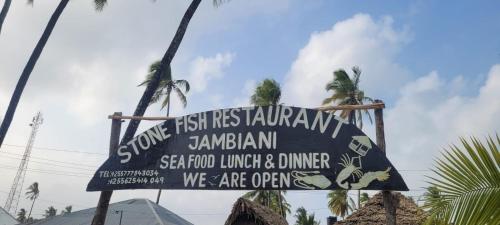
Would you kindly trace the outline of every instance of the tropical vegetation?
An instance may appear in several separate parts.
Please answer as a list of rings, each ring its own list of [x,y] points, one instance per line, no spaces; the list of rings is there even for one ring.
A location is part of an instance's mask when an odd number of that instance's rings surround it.
[[[72,205],[68,205],[70,206],[66,206],[61,212],[62,215],[69,214],[72,212]]]
[[[268,191],[264,190],[255,190],[247,192],[243,196],[243,197],[259,204],[267,207],[286,218],[286,215],[291,213],[291,205],[286,201],[285,197],[286,191],[282,191],[272,190]]]
[[[251,104],[258,106],[276,105],[280,103],[279,102],[281,97],[281,92],[280,85],[275,80],[271,79],[265,79],[257,86],[250,100]]]
[[[324,105],[328,104],[345,105],[362,105],[366,102],[373,102],[373,99],[365,95],[364,91],[359,89],[361,70],[357,67],[352,67],[353,75],[352,79],[345,70],[341,69],[338,70],[333,73],[333,80],[327,83],[326,88],[327,91],[332,91],[333,93],[331,96],[323,100]],[[352,110],[342,110],[340,114],[341,118],[346,118],[353,124],[357,124],[361,129],[363,126],[363,112],[367,115],[370,121],[372,121],[370,114],[367,110],[356,111]]]
[[[320,223],[319,221],[315,220],[315,215],[313,214],[308,214],[304,207],[300,207],[296,210],[296,214],[294,216],[296,219],[295,225],[319,225]]]
[[[333,93],[331,96],[323,100],[323,105],[329,104],[344,105],[362,105],[366,102],[373,102],[372,98],[365,95],[364,91],[359,88],[361,71],[359,67],[355,66],[352,68],[353,74],[352,79],[345,70],[341,69],[334,71],[333,76],[333,80],[327,83],[326,87],[325,87],[327,91],[332,91]],[[370,122],[372,122],[371,116],[368,110],[346,110],[341,110],[340,117],[348,120],[349,123],[357,125],[361,130],[363,127],[363,111],[368,117]],[[358,189],[358,208],[361,204],[361,193]]]
[[[175,34],[168,48],[160,61],[160,66],[155,72],[143,93],[143,94],[136,107],[133,114],[135,116],[143,116],[146,110],[150,104],[151,100],[159,86],[161,75],[170,65],[183,39],[183,38],[191,19],[196,11],[202,0],[192,0],[182,18]],[[127,143],[132,140],[140,124],[140,120],[131,120],[128,125],[120,142],[122,144]],[[105,210],[97,210],[91,225],[104,224],[106,214]],[[103,192],[99,198],[103,200],[102,203],[106,205],[111,197],[112,191],[107,192]],[[213,2],[216,7],[227,0],[214,0]]]
[[[49,206],[45,211],[44,217],[47,218],[51,217],[56,216],[57,212],[57,208],[56,210],[53,206]]]
[[[32,202],[29,213],[27,218],[30,218],[34,204],[40,193],[39,186],[38,182],[34,182],[34,183],[30,185],[27,189],[28,191],[25,193],[27,197],[27,199],[31,200]]]
[[[290,208],[290,204],[286,201],[285,197],[286,191],[275,190],[271,191],[263,190],[255,190],[247,193],[242,197],[252,200],[267,207],[280,214],[284,217],[291,212]],[[250,99],[250,103],[256,106],[264,106],[275,105],[279,104],[281,96],[281,92],[280,85],[275,80],[271,79],[264,79],[255,89],[253,94]]]
[[[442,158],[436,160],[436,168],[432,170],[435,174],[434,178],[429,176],[431,187],[427,188],[427,192],[424,197],[424,208],[428,209],[429,217],[425,224],[443,224],[464,225],[469,224],[484,225],[497,224],[500,219],[500,155],[499,151],[500,139],[497,134],[496,138],[488,137],[484,143],[472,136],[468,142],[465,138],[460,138],[461,143],[460,147],[453,145],[443,152]]]
[[[364,206],[369,199],[369,197],[368,193],[364,192],[362,193],[361,194],[359,202],[360,202],[360,203],[358,207],[360,208],[360,207]]]
[[[327,195],[328,203],[328,207],[332,213],[338,216],[343,217],[344,217],[350,213],[348,212],[353,212],[356,208],[356,206],[353,199],[348,195],[348,190],[331,190]]]
[[[161,105],[161,109],[167,107],[167,116],[169,116],[170,110],[170,99],[172,91],[174,91],[185,108],[187,104],[187,100],[186,95],[190,90],[190,86],[188,81],[183,79],[179,80],[173,80],[170,66],[167,66],[167,69],[163,71],[160,76],[160,81],[157,88],[152,97],[149,104],[153,104],[159,102],[163,97],[164,99]],[[153,79],[155,73],[160,70],[160,61],[156,61],[150,65],[148,73],[146,76],[146,79],[138,86],[144,86],[149,84]]]
[[[25,209],[23,208],[21,208],[17,214],[17,217],[16,218],[18,222],[22,224],[23,223],[25,223],[27,219],[26,214],[27,213]]]
[[[189,82],[186,80],[176,80],[172,79],[172,74],[170,65],[167,66],[166,70],[161,70],[161,61],[156,61],[150,65],[148,73],[146,76],[146,78],[139,86],[149,85],[153,81],[155,73],[158,71],[161,71],[160,77],[160,81],[150,101],[150,105],[159,102],[163,98],[161,109],[167,106],[167,117],[170,115],[171,97],[172,90],[173,92],[174,90],[184,107],[187,105],[187,101],[186,94],[189,92],[190,88]],[[159,204],[161,193],[161,188],[158,192],[157,197],[156,204]]]

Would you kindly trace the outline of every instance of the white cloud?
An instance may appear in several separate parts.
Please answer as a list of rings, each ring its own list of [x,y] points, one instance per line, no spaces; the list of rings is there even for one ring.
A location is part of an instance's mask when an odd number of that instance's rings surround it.
[[[68,73],[74,78],[66,85],[67,89],[67,92],[64,98],[67,102],[67,110],[80,120],[86,124],[91,124],[96,123],[99,119],[105,118],[106,114],[111,114],[112,111],[117,109],[117,102],[113,101],[110,101],[113,97],[112,93],[116,91],[119,87],[110,84],[114,83],[112,73],[108,67],[104,64],[96,62],[89,65],[75,64],[70,67]]]
[[[250,105],[250,97],[253,93],[257,85],[257,83],[255,80],[251,79],[250,80],[246,80],[239,96],[233,99],[233,103],[232,107],[242,107]]]
[[[206,57],[198,57],[191,63],[189,79],[193,92],[202,92],[206,89],[207,85],[211,80],[215,79],[219,79],[224,76],[223,69],[229,66],[234,58],[235,54],[226,52],[227,53],[219,53],[212,57],[204,58]]]
[[[480,89],[477,96],[469,97],[464,96],[458,91],[466,81],[460,76],[447,80],[434,71],[407,84],[401,90],[401,95],[394,106],[386,111],[386,134],[388,150],[391,159],[399,169],[428,169],[432,167],[432,157],[439,157],[439,152],[453,143],[458,144],[458,137],[468,137],[472,135],[482,138],[489,134],[493,136],[500,126],[500,105],[498,101],[500,97],[500,63],[492,67],[484,84]],[[425,178],[407,174],[406,180],[414,188],[425,186]]]
[[[358,65],[363,71],[361,85],[369,96],[386,99],[395,95],[398,86],[407,79],[407,72],[394,62],[394,58],[403,44],[409,41],[408,32],[395,30],[392,17],[385,17],[378,21],[374,21],[368,14],[358,14],[353,17],[337,23],[329,30],[312,34],[309,41],[305,47],[301,49],[298,56],[287,75],[283,87],[283,102],[294,105],[314,107],[319,105],[324,98],[328,95],[324,88],[326,83],[332,79],[333,71],[342,68],[348,70],[353,66]]]

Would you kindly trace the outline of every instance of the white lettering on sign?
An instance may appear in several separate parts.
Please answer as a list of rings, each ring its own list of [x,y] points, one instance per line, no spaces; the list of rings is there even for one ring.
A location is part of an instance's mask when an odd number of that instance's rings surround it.
[[[303,108],[296,109],[286,106],[276,105],[278,106],[258,107],[248,107],[216,110],[211,112],[203,112],[175,118],[174,122],[175,134],[185,134],[194,133],[186,136],[187,149],[192,150],[213,150],[217,149],[222,150],[273,150],[278,148],[278,134],[276,130],[266,130],[266,127],[271,127],[278,126],[283,127],[300,128],[317,132],[323,134],[329,127],[332,133],[330,138],[335,139],[341,130],[344,124],[349,124],[345,120],[332,114],[318,111],[311,115],[307,109]],[[172,136],[173,131],[168,129],[167,122],[154,127],[139,135],[130,141],[124,146],[120,146],[117,152],[121,163],[127,163],[136,155],[140,155],[142,151],[146,151],[160,144],[165,144],[164,142]],[[237,127],[244,125],[248,127],[264,128],[264,130],[258,130],[251,132],[222,132],[216,133],[212,132],[197,134],[195,133],[209,128],[216,129],[225,129]],[[211,117],[210,126],[208,117]]]
[[[216,149],[227,150],[237,149],[235,150],[258,149],[276,149],[277,141],[277,133],[274,131],[265,132],[261,131],[255,135],[250,132],[233,134],[235,133],[223,133],[219,135],[215,134],[209,135],[208,134],[201,136],[190,136],[189,141],[188,148],[191,150],[212,150]]]

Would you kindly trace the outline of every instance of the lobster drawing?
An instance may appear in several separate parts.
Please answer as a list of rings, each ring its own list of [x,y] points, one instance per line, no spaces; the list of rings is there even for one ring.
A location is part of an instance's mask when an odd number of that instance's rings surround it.
[[[294,184],[299,187],[306,189],[312,190],[317,188],[324,189],[328,188],[331,184],[332,184],[330,180],[323,175],[321,175],[319,171],[293,171],[292,170],[291,175],[294,179]]]
[[[363,173],[360,169],[362,168],[361,165],[358,167],[354,165],[354,161],[356,158],[361,159],[359,157],[355,157],[351,158],[346,154],[345,154],[343,155],[342,156],[341,161],[342,162],[338,163],[344,167],[341,171],[337,176],[336,181],[339,186],[345,189],[349,189],[349,184],[346,180],[352,175],[354,179],[354,177],[359,177],[363,176]]]

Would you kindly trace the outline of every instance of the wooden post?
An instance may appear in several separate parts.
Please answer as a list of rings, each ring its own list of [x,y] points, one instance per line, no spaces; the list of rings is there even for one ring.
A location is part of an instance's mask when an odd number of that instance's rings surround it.
[[[104,225],[105,223],[107,213],[109,204],[113,191],[102,191],[96,208],[95,214],[92,221],[91,225]],[[112,156],[116,151],[119,145],[119,141],[121,128],[121,119],[113,118],[111,128],[110,143],[109,152],[109,156]],[[122,116],[122,112],[116,112],[112,115],[118,117]]]
[[[386,214],[386,225],[396,225],[396,210],[397,204],[394,197],[390,191],[384,190],[383,193],[383,201]],[[379,148],[386,154],[386,148],[384,128],[383,115],[383,109],[379,108],[374,110],[375,117],[376,133],[376,141]],[[375,100],[375,103],[384,103],[380,100]]]

